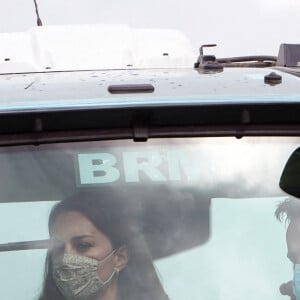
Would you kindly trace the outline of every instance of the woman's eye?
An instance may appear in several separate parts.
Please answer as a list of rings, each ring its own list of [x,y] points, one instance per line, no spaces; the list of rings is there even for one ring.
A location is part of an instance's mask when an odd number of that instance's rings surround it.
[[[81,242],[76,245],[78,250],[80,251],[84,251],[87,250],[93,246],[89,243],[85,242]]]

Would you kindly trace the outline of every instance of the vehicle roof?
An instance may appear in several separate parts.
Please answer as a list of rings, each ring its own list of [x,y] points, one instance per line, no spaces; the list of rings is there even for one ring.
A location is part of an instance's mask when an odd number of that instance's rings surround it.
[[[179,30],[131,28],[127,25],[117,24],[95,24],[91,25],[72,25],[35,27],[26,32],[0,34],[0,113],[25,112],[37,112],[65,110],[79,110],[97,108],[126,108],[152,106],[201,105],[219,104],[300,102],[299,77],[282,72],[283,68],[276,71],[282,78],[282,82],[274,86],[264,83],[264,77],[274,69],[226,68],[220,73],[204,73],[193,68],[197,58],[189,40]],[[110,85],[127,85],[152,84],[154,91],[150,93],[135,93],[111,94],[108,89]]]
[[[190,41],[181,31],[168,29],[155,29],[133,28],[123,24],[84,24],[78,25],[43,26],[35,27],[26,32],[6,33],[0,33],[0,74],[7,73],[41,72],[50,71],[63,71],[109,69],[150,68],[189,67],[193,62],[196,55]]]
[[[110,70],[67,72],[59,72],[0,75],[0,87],[1,91],[0,102],[0,113],[39,111],[75,110],[97,108],[112,108],[158,106],[195,105],[257,103],[277,103],[300,102],[300,89],[299,78],[276,69],[276,71],[282,78],[282,83],[274,86],[264,83],[264,76],[275,70],[269,69],[259,69],[243,68],[239,69],[229,68],[220,73],[210,74],[202,74],[191,68],[189,69],[157,69],[135,70]],[[112,94],[108,91],[109,85],[126,85],[129,84],[152,84],[155,92],[149,93],[138,93]]]
[[[85,140],[132,138],[136,141],[144,141],[150,138],[178,136],[202,136],[221,135],[238,136],[263,134],[272,135],[298,135],[300,131],[300,101],[299,68],[272,67],[266,68],[235,68],[226,58],[224,70],[205,70],[201,48],[199,57],[193,50],[189,41],[182,33],[175,30],[141,29],[133,29],[123,25],[70,25],[35,28],[26,33],[0,34],[0,145],[39,144],[43,143]],[[276,71],[280,81],[266,81],[265,76]]]

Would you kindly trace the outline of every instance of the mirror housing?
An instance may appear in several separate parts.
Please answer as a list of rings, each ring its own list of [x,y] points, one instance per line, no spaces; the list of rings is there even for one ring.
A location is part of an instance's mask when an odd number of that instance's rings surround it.
[[[297,148],[292,154],[288,160],[285,166],[280,179],[279,185],[282,190],[290,195],[300,198],[300,148]]]

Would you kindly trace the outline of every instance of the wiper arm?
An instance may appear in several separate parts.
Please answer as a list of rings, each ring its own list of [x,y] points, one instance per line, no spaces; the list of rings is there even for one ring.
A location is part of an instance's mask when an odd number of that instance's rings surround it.
[[[213,55],[204,55],[203,48],[208,47],[215,47],[217,44],[208,44],[206,45],[202,45],[199,50],[200,54],[197,60],[194,65],[194,69],[195,68],[199,70],[221,72],[224,67],[252,67],[256,68],[271,67],[276,66],[277,60],[277,56],[262,55],[248,56],[233,57],[225,58],[217,58]]]
[[[29,241],[17,242],[2,244],[0,244],[0,252],[15,251],[25,250],[42,249],[48,249],[50,241],[48,240],[37,240],[33,241]]]

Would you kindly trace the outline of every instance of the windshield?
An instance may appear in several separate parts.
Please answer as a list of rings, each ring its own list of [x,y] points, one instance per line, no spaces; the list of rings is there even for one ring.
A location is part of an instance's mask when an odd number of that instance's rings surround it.
[[[137,143],[130,140],[75,143],[1,148],[0,173],[1,200],[0,207],[0,276],[2,297],[7,300],[58,299],[209,299],[213,300],[230,299],[285,299],[283,295],[293,295],[293,266],[297,266],[300,254],[295,237],[299,233],[300,215],[298,200],[287,195],[279,187],[279,180],[286,162],[291,154],[299,146],[300,138],[272,137],[250,137],[239,139],[231,137],[218,138],[158,139]]]

